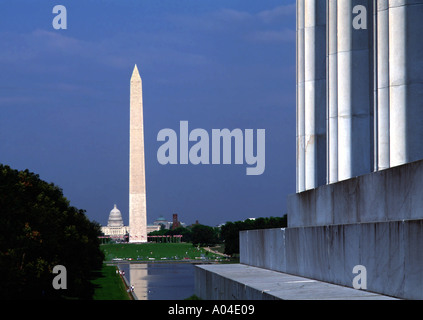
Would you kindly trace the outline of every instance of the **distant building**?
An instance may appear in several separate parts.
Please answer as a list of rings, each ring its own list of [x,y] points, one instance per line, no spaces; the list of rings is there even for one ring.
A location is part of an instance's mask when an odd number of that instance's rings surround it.
[[[162,226],[166,229],[174,229],[178,227],[186,227],[186,224],[178,220],[178,214],[173,214],[172,219],[172,221],[169,221],[161,215],[153,222],[154,227],[155,226]]]
[[[178,216],[177,214],[173,214],[172,230],[177,228],[180,227],[180,222],[178,220]]]
[[[108,221],[107,226],[101,226],[101,230],[106,237],[110,237],[116,239],[124,239],[127,234],[129,234],[129,226],[124,226],[121,211],[117,208],[116,203],[113,208],[110,212]],[[160,226],[155,223],[152,225],[147,225],[147,233],[160,230]]]
[[[170,222],[161,215],[160,214],[159,218],[156,219],[153,223],[153,225],[159,226],[159,228],[162,224],[163,225],[165,229],[170,229],[171,223],[172,222]]]
[[[121,213],[120,211],[115,204],[113,209],[110,212],[107,226],[100,227],[102,231],[105,236],[109,236],[112,238],[119,238],[123,239],[125,236],[129,231],[129,227],[124,225]]]
[[[158,231],[160,230],[160,225],[156,225],[152,224],[154,225],[147,225],[147,234],[151,232]]]

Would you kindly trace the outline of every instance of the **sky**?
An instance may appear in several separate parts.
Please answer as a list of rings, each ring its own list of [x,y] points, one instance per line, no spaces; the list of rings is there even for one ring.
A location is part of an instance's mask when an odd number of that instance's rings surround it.
[[[60,187],[72,206],[85,210],[89,219],[105,225],[115,203],[121,211],[125,225],[129,224],[129,82],[135,63],[142,77],[143,91],[145,153],[147,200],[147,220],[150,224],[161,215],[171,221],[172,213],[177,213],[180,220],[188,225],[195,222],[213,226],[226,222],[260,217],[281,216],[287,212],[286,204],[287,196],[295,191],[295,0],[104,0],[40,1],[2,0],[0,6],[0,163],[19,170],[28,169],[44,180]],[[189,129],[202,128],[211,135],[212,129],[255,129],[265,129],[265,172],[261,175],[246,175],[247,164],[185,164],[161,165],[157,159],[157,152],[163,142],[157,141],[158,132],[167,127],[179,134],[179,121],[188,121]],[[68,29],[54,29],[52,22],[56,15],[52,11],[55,5],[65,5]]]

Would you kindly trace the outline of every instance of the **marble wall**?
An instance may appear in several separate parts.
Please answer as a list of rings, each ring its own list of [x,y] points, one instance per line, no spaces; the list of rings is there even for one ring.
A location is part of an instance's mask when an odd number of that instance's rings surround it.
[[[260,230],[253,230],[240,232],[240,253],[241,263],[249,264],[255,266],[283,272],[286,270],[285,233],[284,229],[262,229]],[[274,253],[277,252],[277,254],[267,254],[270,252]]]
[[[423,241],[423,220],[405,220],[395,221],[293,228],[240,231],[240,263],[282,272],[336,284],[353,287],[353,279],[358,273],[353,272],[355,266],[360,265],[366,267],[366,290],[399,298],[410,299],[423,299],[423,252],[420,245]],[[277,241],[273,246],[269,246],[257,248],[257,242],[260,238],[269,241]],[[277,255],[278,265],[272,264]],[[256,255],[260,250],[260,259]]]
[[[423,160],[414,162],[335,183],[327,185],[300,193],[289,195],[287,200],[288,214],[288,227],[329,225],[333,224],[343,224],[410,219],[423,219]]]

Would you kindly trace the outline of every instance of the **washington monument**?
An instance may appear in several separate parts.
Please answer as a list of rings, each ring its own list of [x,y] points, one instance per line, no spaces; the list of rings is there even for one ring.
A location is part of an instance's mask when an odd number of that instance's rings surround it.
[[[145,169],[144,146],[143,104],[142,93],[142,82],[136,65],[135,65],[130,82],[130,164],[129,187],[129,242],[136,243],[147,242],[146,198]]]

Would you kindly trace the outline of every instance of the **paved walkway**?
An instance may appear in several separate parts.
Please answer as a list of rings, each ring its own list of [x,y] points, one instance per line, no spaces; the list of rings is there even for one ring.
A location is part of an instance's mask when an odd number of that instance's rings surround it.
[[[398,300],[394,298],[375,293],[332,284],[311,279],[274,271],[255,267],[241,264],[220,264],[216,265],[202,265],[197,267],[216,274],[220,276],[239,283],[264,293],[274,296],[279,299],[286,300]]]
[[[218,251],[214,250],[209,247],[203,247],[205,250],[215,254],[220,255],[226,257],[228,257],[229,259],[230,255],[225,254]]]

